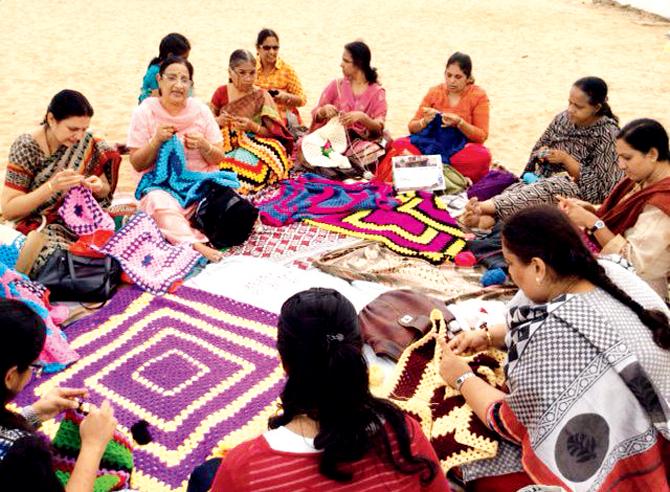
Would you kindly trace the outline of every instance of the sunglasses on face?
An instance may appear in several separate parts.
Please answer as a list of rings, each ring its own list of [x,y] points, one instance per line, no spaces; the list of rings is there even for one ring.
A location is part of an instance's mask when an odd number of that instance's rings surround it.
[[[277,45],[262,45],[261,48],[265,51],[269,51],[274,50],[272,51],[277,51],[279,50],[279,46]]]

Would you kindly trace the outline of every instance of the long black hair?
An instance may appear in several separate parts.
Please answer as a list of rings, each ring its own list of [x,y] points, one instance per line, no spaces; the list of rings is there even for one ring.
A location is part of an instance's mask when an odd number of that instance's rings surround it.
[[[0,426],[8,428],[21,428],[25,430],[31,430],[25,420],[13,412],[9,411],[6,406],[15,396],[5,385],[4,380],[7,373],[11,368],[16,367],[19,372],[25,372],[38,357],[44,345],[46,334],[46,327],[42,319],[24,303],[16,300],[0,299],[0,326],[2,326],[3,342],[0,346],[0,375],[2,379],[0,386],[0,397],[2,404],[0,411]]]
[[[358,68],[363,71],[366,81],[370,84],[376,83],[378,80],[377,68],[371,67],[371,52],[367,44],[361,41],[356,41],[346,44],[344,48],[348,51],[352,58],[353,64]]]
[[[294,417],[304,414],[318,422],[319,430],[314,440],[315,447],[322,450],[320,465],[321,474],[336,481],[345,482],[353,480],[353,474],[346,465],[361,459],[371,450],[378,450],[381,458],[403,474],[420,474],[422,484],[431,483],[437,473],[436,464],[426,457],[413,455],[410,448],[410,438],[404,414],[397,406],[386,400],[374,397],[369,390],[368,368],[362,352],[362,340],[354,306],[343,296],[333,289],[313,288],[294,295],[283,304],[279,318],[277,347],[287,374],[287,382],[281,394],[283,414],[270,418],[269,427],[275,428],[288,424]],[[392,429],[397,439],[400,457],[394,457],[387,428]]]
[[[474,83],[474,79],[472,76],[472,61],[470,56],[464,53],[459,52],[455,52],[448,58],[446,66],[448,67],[453,64],[457,64],[460,69],[464,74],[470,83]]]
[[[622,128],[617,135],[617,139],[621,139],[634,149],[646,155],[653,147],[658,151],[658,161],[670,161],[669,137],[665,129],[658,121],[647,118],[642,118],[631,121]]]
[[[578,88],[588,96],[589,104],[593,106],[600,105],[600,109],[596,113],[597,116],[605,116],[611,118],[618,124],[619,120],[618,117],[613,113],[608,101],[608,87],[605,81],[599,77],[591,76],[578,79],[573,85]]]
[[[150,61],[149,66],[160,64],[170,55],[182,57],[191,49],[190,43],[186,37],[178,33],[170,33],[161,40],[159,47],[159,55]]]
[[[566,215],[556,207],[543,205],[523,209],[509,218],[504,224],[502,230],[502,238],[504,246],[525,264],[529,264],[533,258],[541,258],[559,278],[568,278],[572,277],[584,279],[599,287],[634,312],[640,320],[652,333],[654,342],[663,349],[670,349],[670,325],[665,314],[657,310],[647,310],[611,281],[605,270],[597,261],[582,240],[576,228]]]

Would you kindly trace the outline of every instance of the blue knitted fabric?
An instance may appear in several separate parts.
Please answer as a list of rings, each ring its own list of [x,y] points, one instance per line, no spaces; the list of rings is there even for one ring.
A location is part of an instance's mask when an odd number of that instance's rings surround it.
[[[0,245],[0,262],[10,268],[14,268],[18,259],[21,250],[27,237],[21,234],[11,243],[5,244]]]
[[[139,200],[150,191],[158,189],[169,193],[174,196],[179,203],[184,208],[204,198],[206,191],[206,183],[211,182],[237,189],[240,185],[236,173],[229,171],[205,172],[190,171],[186,166],[186,160],[183,146],[175,134],[161,146],[154,168],[143,175],[136,189],[135,196]]]
[[[393,188],[388,184],[376,182],[364,182],[349,184],[327,179],[312,173],[306,173],[294,179],[282,181],[280,193],[275,197],[258,205],[263,223],[280,226],[306,219],[314,219],[334,214],[347,214],[359,210],[384,208],[389,209],[398,204],[398,200],[393,197]]]
[[[465,135],[458,129],[452,126],[444,127],[441,126],[441,118],[438,114],[423,130],[410,136],[410,142],[421,151],[423,155],[432,155],[437,154],[441,155],[443,164],[448,164],[452,155],[463,149],[467,141]]]

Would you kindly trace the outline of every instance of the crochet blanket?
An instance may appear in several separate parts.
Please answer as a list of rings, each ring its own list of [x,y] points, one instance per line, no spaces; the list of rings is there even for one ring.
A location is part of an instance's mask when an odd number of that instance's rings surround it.
[[[261,309],[183,286],[178,293],[157,297],[133,287],[123,289],[101,310],[69,327],[72,344],[82,356],[79,362],[49,379],[34,380],[17,398],[17,405],[27,405],[55,385],[70,387],[86,387],[90,393],[90,401],[99,405],[106,397],[113,406],[121,431],[129,435],[129,426],[141,419],[148,421],[153,442],[133,449],[135,467],[131,481],[131,488],[154,492],[184,490],[191,471],[211,454],[214,448],[227,448],[262,433],[267,427],[267,418],[277,410],[274,404],[283,386],[283,373],[276,350],[276,316]],[[51,421],[42,426],[44,431],[52,439],[59,424]]]
[[[468,140],[465,136],[459,129],[450,126],[446,127],[441,127],[441,119],[438,114],[422,131],[410,136],[410,140],[411,144],[418,148],[423,155],[430,155],[437,154],[441,155],[443,164],[448,164],[452,155],[463,149]]]
[[[296,178],[283,181],[279,193],[271,199],[256,204],[260,211],[261,218],[264,223],[276,226],[280,226],[306,219],[317,218],[337,214],[344,214],[364,209],[374,209],[378,208],[387,209],[397,204],[397,200],[393,196],[393,190],[390,185],[383,183],[360,183],[348,184],[323,178],[313,173],[306,173]]]
[[[429,193],[423,192],[413,192],[398,195],[399,205],[389,208],[359,210],[351,213],[320,216],[306,222],[333,231],[365,239],[377,241],[395,252],[405,256],[422,258],[438,265],[448,259],[453,259],[465,246],[464,234],[459,228],[441,200]]]
[[[147,291],[157,295],[166,293],[174,282],[184,279],[202,257],[198,252],[188,245],[172,245],[165,240],[154,220],[144,212],[137,212],[99,251],[113,257],[120,263],[123,270],[138,286]]]
[[[204,198],[208,182],[214,182],[223,186],[238,188],[240,184],[235,173],[229,171],[201,172],[188,170],[183,146],[175,134],[171,139],[165,142],[161,147],[154,167],[143,175],[137,187],[135,194],[136,199],[140,199],[150,191],[156,189],[165,191],[171,194],[179,203],[184,208]]]

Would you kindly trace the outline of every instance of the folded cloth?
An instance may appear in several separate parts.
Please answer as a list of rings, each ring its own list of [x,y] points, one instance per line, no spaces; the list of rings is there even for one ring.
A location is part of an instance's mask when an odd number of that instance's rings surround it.
[[[205,183],[212,181],[222,186],[226,186],[239,189],[240,183],[235,173],[228,171],[204,172],[191,171],[187,167],[183,146],[175,134],[171,139],[167,141],[161,146],[155,166],[143,175],[136,189],[135,198],[139,200],[150,191],[156,189],[165,191],[171,194],[179,203],[184,208],[204,198],[206,190]]]
[[[137,212],[99,251],[113,257],[119,262],[123,270],[140,288],[156,295],[161,295],[167,293],[174,282],[185,278],[201,258],[200,254],[188,245],[172,245],[165,240],[154,220],[144,212]]]

